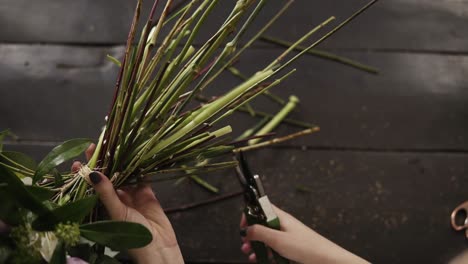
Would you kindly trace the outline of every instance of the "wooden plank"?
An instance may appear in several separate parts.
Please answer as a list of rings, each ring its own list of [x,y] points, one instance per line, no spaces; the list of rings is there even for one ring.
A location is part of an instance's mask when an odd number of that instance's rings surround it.
[[[390,1],[381,1],[322,45],[327,48],[384,49],[389,49],[439,51],[467,51],[468,38],[463,28],[468,22],[468,1],[444,0],[439,1],[425,0],[394,0]],[[290,11],[279,21],[277,26],[271,35],[293,40],[298,38],[312,27],[332,15],[336,16],[338,21],[342,21],[369,1],[365,0],[353,1],[321,1],[299,0],[292,6]]]
[[[452,209],[467,198],[465,185],[468,181],[466,154],[388,153],[365,152],[309,151],[290,149],[269,149],[250,153],[246,156],[254,171],[262,175],[266,189],[272,201],[292,214],[309,226],[337,243],[375,263],[446,263],[466,248],[464,234],[452,231],[449,225],[449,216]],[[243,200],[239,197],[220,203],[170,215],[186,260],[217,263],[246,261],[239,250],[238,224]],[[155,191],[165,208],[202,200],[211,197],[207,192],[187,183],[176,187],[166,184],[155,184]],[[232,172],[208,176],[209,181],[223,188],[223,193],[240,189]],[[31,153],[46,152],[44,148],[29,146],[18,147],[6,147]],[[308,188],[310,192],[298,191],[297,186]]]
[[[252,164],[256,164],[257,172],[265,176],[266,188],[272,200],[322,234],[348,249],[376,263],[447,263],[449,259],[465,250],[464,234],[457,234],[449,228],[449,212],[460,202],[466,199],[463,184],[466,180],[465,155],[386,154],[300,151],[285,150],[285,151],[262,151],[252,157]],[[239,208],[225,203],[220,205],[219,213],[214,209],[198,209],[189,214],[181,214],[174,225],[182,238],[187,234],[194,237],[208,237],[213,233],[217,236],[207,245],[216,245],[216,250],[202,250],[190,243],[191,250],[184,248],[186,252],[200,256],[195,259],[217,262],[216,256],[225,261],[243,260],[241,258],[228,258],[239,246],[236,238],[233,234],[238,221]],[[222,232],[207,224],[213,222],[230,226],[219,228],[227,229],[226,240]],[[299,184],[310,188],[312,193],[300,193],[294,187]],[[200,223],[197,228],[186,227],[185,223]],[[225,251],[221,245],[232,243]],[[223,218],[215,219],[216,214],[223,214]]]
[[[343,52],[342,54],[377,67],[382,71],[378,76],[368,75],[347,67],[309,57],[302,58],[296,65],[298,71],[282,85],[272,90],[285,97],[295,93],[303,101],[292,117],[320,125],[322,129],[320,133],[293,141],[287,145],[331,148],[461,150],[468,149],[468,130],[465,107],[468,96],[465,86],[468,76],[468,57],[402,53],[365,53]],[[116,67],[105,59],[107,52],[118,57],[122,52],[122,48],[84,48],[64,46],[49,46],[1,45],[0,52],[0,129],[9,128],[24,140],[59,141],[75,137],[97,137],[108,109],[115,81]],[[277,50],[253,50],[245,55],[238,66],[247,73],[252,73],[265,65],[281,51]],[[206,91],[218,95],[237,84],[238,80],[227,74]],[[257,119],[241,114],[231,119],[236,135],[252,125]],[[260,100],[254,103],[257,109],[275,113],[280,108],[270,101]],[[278,131],[281,136],[293,132],[291,127],[281,126]]]
[[[40,1],[24,1],[3,1],[0,5],[0,15],[2,22],[2,42],[47,42],[51,43],[55,42],[92,43],[104,43],[115,42],[124,43],[126,39],[126,32],[129,30],[133,11],[136,1],[94,1],[90,0],[82,1],[52,1],[48,0]]]
[[[346,53],[341,54],[376,67],[381,71],[380,75],[369,75],[331,62],[327,62],[311,57],[304,57],[293,66],[298,71],[281,85],[271,90],[285,98],[292,94],[298,95],[302,102],[295,113],[291,117],[317,124],[321,127],[321,131],[315,135],[301,138],[289,144],[298,146],[395,149],[418,149],[463,150],[467,149],[467,142],[468,127],[465,123],[468,92],[465,88],[468,56],[448,56],[424,54],[394,53]],[[277,52],[273,51],[257,51],[242,57],[238,67],[252,73],[261,65],[266,65]],[[266,109],[273,114],[280,108],[272,107],[271,103],[261,101],[253,105],[258,109]],[[278,128],[278,134],[284,135],[292,132],[289,127]]]
[[[468,2],[445,0],[441,1],[425,0],[394,0],[392,1],[382,1],[324,45],[330,48],[389,49],[443,51],[466,52],[468,45],[468,38],[463,29],[468,22]],[[0,42],[43,43],[79,43],[88,44],[93,43],[120,44],[125,43],[134,7],[134,1],[115,0],[97,1],[88,0],[78,1],[66,0],[62,1],[42,0],[31,1],[23,0],[4,0],[0,5],[0,13],[2,28]],[[290,10],[273,28],[269,33],[273,35],[291,40],[296,39],[329,16],[334,15],[341,21],[367,2],[366,0],[349,1],[329,0],[297,0],[292,6]],[[209,18],[206,30],[202,30],[200,39],[206,39],[232,7],[235,1],[231,0],[219,4],[214,15]],[[258,26],[276,12],[284,1],[270,1],[258,21]],[[143,18],[150,9],[151,1],[145,0]]]
[[[60,140],[73,137],[97,137],[104,122],[104,118],[108,111],[116,76],[116,67],[105,58],[106,54],[118,56],[123,52],[123,48],[79,48],[64,46],[26,46],[6,45],[0,47],[0,52],[2,73],[1,73],[0,110],[2,122],[1,128],[10,128],[22,138],[26,139],[47,140]]]

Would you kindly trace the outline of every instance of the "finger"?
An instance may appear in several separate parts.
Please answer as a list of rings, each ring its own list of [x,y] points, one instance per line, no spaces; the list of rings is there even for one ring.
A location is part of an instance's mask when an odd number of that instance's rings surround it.
[[[123,186],[120,188],[119,189],[125,192],[130,195],[131,195],[134,189],[135,189],[134,186],[130,185],[125,185],[127,186]]]
[[[247,232],[248,226],[244,226],[246,227],[241,227],[239,231],[240,237],[241,235],[241,241],[245,243],[245,242],[249,242],[249,240],[245,237],[247,236]]]
[[[131,196],[125,191],[121,189],[117,189],[116,192],[119,198],[122,202],[123,203],[127,206],[133,207],[133,200]]]
[[[86,149],[85,154],[87,161],[89,161],[90,160],[94,153],[96,148],[96,144],[92,143],[91,143],[87,150]]]
[[[249,226],[246,231],[246,239],[255,241],[259,241],[263,242],[269,246],[274,249],[280,248],[281,247],[281,243],[282,241],[286,241],[284,232],[273,229],[260,225],[256,224],[256,225]]]
[[[289,216],[289,214],[278,207],[276,205],[272,204],[271,204],[276,214],[281,217],[285,217]]]
[[[94,171],[89,174],[89,177],[95,190],[99,195],[101,202],[103,203],[112,219],[117,220],[125,220],[126,206],[121,202],[114,189],[113,185],[110,181],[106,176],[99,172]]]
[[[302,222],[301,222],[294,217],[290,214],[284,211],[276,206],[272,204],[273,209],[275,213],[276,213],[280,220],[281,230],[286,231],[298,230],[298,228],[303,226]]]
[[[256,263],[257,262],[255,253],[253,253],[249,255],[248,259],[250,263]]]
[[[250,242],[245,242],[247,243],[243,243],[241,247],[241,251],[245,254],[247,255],[251,253],[252,252],[252,248]]]
[[[243,228],[247,227],[248,224],[247,223],[246,217],[244,213],[242,213],[240,224],[240,227]]]
[[[240,233],[242,242],[247,242],[249,241],[245,238],[246,234],[246,229],[248,226],[248,225],[245,214],[243,212],[241,216],[240,227]]]
[[[159,202],[157,199],[152,189],[149,185],[143,184],[139,184],[135,190],[133,191],[133,195],[135,199],[136,206],[148,204],[146,203],[150,202],[156,202],[160,208],[160,206]]]
[[[71,167],[71,171],[72,173],[76,173],[81,169],[82,165],[83,164],[79,161],[74,161]]]
[[[149,219],[152,220],[162,226],[168,228],[172,228],[170,222],[165,213],[159,201],[156,197],[150,185],[145,184],[141,184],[134,190],[133,199],[135,208]]]
[[[11,229],[10,226],[5,223],[1,220],[0,221],[0,234],[8,233],[10,230]]]

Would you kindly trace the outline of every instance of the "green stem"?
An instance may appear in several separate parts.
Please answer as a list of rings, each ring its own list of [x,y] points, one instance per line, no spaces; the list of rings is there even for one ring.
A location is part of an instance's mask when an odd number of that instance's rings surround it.
[[[273,101],[281,105],[285,105],[286,103],[282,98],[274,94],[270,91],[266,91],[262,94],[264,95]],[[227,70],[232,74],[241,80],[244,81],[248,78],[243,74],[236,68],[232,66],[229,67],[227,67]]]
[[[94,170],[96,166],[98,157],[101,150],[106,129],[104,129],[101,133],[95,150],[91,158],[88,162],[88,165],[91,170]]]
[[[33,176],[34,174],[34,173],[20,169],[16,167],[11,166],[4,163],[0,162],[0,166],[1,165],[7,168],[8,168],[13,171],[16,172],[20,173],[27,176]]]
[[[262,82],[275,72],[271,70],[259,72],[254,75],[247,81],[239,85],[222,97],[208,104],[204,107],[193,113],[188,118],[183,127],[167,138],[160,141],[153,149],[143,156],[144,159],[148,159],[171,144],[189,133],[203,123],[221,111],[227,106],[237,99],[248,90]]]
[[[219,193],[219,189],[209,183],[201,178],[197,175],[192,175],[187,177],[190,179],[200,186],[213,193]],[[208,160],[204,160],[198,163],[200,165],[209,163],[208,162]],[[186,171],[186,173],[190,174],[194,172],[188,169],[184,171]],[[186,178],[182,178],[177,181],[179,182],[180,181]],[[184,164],[184,166],[181,167],[187,168]],[[176,185],[177,183],[177,182],[175,183]]]
[[[277,138],[263,142],[256,144],[238,148],[233,150],[234,153],[243,152],[265,147],[275,144],[276,144],[296,138],[300,136],[302,136],[316,132],[317,132],[321,129],[319,127],[316,127],[308,129],[299,132],[288,135],[284,137]]]
[[[309,123],[293,119],[287,118],[286,118],[282,121],[285,123],[296,126],[302,128],[311,128],[316,127],[316,125]],[[274,116],[274,115],[261,111],[256,111],[255,114],[260,117],[266,117],[273,118]],[[236,109],[241,112],[248,113],[246,110],[241,107],[241,108]]]
[[[311,49],[315,48],[318,45],[333,35],[339,30],[349,23],[378,1],[379,0],[373,0],[366,5],[353,14],[348,18],[325,35],[302,51],[297,54],[291,59],[280,67],[278,70],[284,69],[285,68],[295,61]]]
[[[289,101],[278,113],[276,116],[261,129],[255,134],[257,135],[262,135],[266,134],[270,132],[278,126],[282,121],[296,106],[299,101],[297,97],[293,95],[294,96],[290,96]],[[253,145],[259,142],[262,139],[254,139],[249,141],[249,145]]]
[[[0,156],[7,161],[12,164],[25,170],[26,171],[28,171],[32,173],[33,174],[34,174],[34,170],[31,169],[19,163],[18,163],[11,159],[7,157],[7,156],[0,152]]]
[[[191,175],[190,178],[191,179],[196,183],[206,189],[213,193],[217,194],[219,193],[219,189],[202,179],[199,176],[195,175]]]
[[[209,169],[218,168],[232,167],[237,165],[237,161],[229,161],[227,162],[223,162],[208,164],[204,164],[197,166],[191,167],[183,166],[179,168],[161,170],[151,173],[146,174],[146,176],[153,176],[159,174],[171,173],[178,172],[186,172],[190,174],[196,173],[200,173],[197,171]]]
[[[337,62],[348,66],[374,74],[378,74],[380,72],[376,68],[360,63],[348,58],[339,56],[335,54],[328,52],[320,50],[314,49],[310,49],[306,52],[309,54],[320,58],[329,60]],[[264,35],[260,39],[266,42],[275,44],[284,47],[289,47],[294,43]],[[298,51],[302,51],[308,48],[304,46],[297,45],[294,49]]]
[[[221,120],[228,116],[232,114],[239,108],[250,102],[252,100],[257,96],[265,91],[266,91],[279,84],[285,79],[289,77],[290,75],[296,71],[296,69],[294,69],[289,72],[283,76],[270,83],[269,85],[260,89],[257,90],[259,91],[254,91],[254,95],[248,95],[247,98],[243,98],[242,94],[238,99],[237,97],[237,99],[233,101],[232,105],[237,105],[227,111],[219,117],[214,121],[210,124],[213,124],[220,120]]]
[[[306,128],[304,129],[316,127],[316,125],[311,123],[309,123],[297,120],[288,118],[286,118],[282,121],[290,125],[296,126],[300,128]],[[272,118],[275,116],[271,114],[266,112],[255,110],[255,117],[263,118],[264,117]],[[235,110],[240,112],[249,114],[249,110],[248,110],[244,107],[240,107],[235,109]],[[199,95],[198,94],[197,99],[202,102],[206,102],[210,101],[208,99],[203,97]]]
[[[226,62],[224,64],[210,79],[206,81],[200,89],[200,91],[204,90],[204,88],[214,81],[226,68],[232,65],[234,61],[238,59],[242,53],[252,45],[266,30],[270,28],[275,21],[287,10],[292,3],[294,1],[290,0],[281,8],[281,10],[276,14],[252,37],[250,39],[235,55]]]
[[[268,117],[264,117],[260,122],[253,127],[249,129],[244,131],[236,140],[237,141],[244,139],[253,135],[262,127],[271,119]]]
[[[292,51],[297,48],[300,44],[306,40],[311,36],[324,27],[329,23],[335,19],[335,18],[336,17],[332,16],[311,30],[306,34],[286,49],[281,55],[277,57],[277,59],[273,61],[270,65],[265,68],[268,69],[276,68],[287,55]],[[280,67],[283,68],[285,67]]]

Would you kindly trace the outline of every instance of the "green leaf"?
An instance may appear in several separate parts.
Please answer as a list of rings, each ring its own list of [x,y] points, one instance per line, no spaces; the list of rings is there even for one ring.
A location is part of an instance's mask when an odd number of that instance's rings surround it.
[[[79,244],[75,246],[71,247],[68,248],[68,254],[72,257],[80,258],[81,259],[88,262],[89,263],[91,263],[91,257],[94,253],[92,247],[88,244],[86,244],[82,243],[84,244]]]
[[[1,245],[3,246],[0,246],[0,263],[7,263],[7,259],[9,258],[12,252],[12,249],[10,247]]]
[[[36,214],[44,214],[50,211],[43,205],[39,199],[38,199],[28,191],[22,181],[12,172],[7,168],[3,166],[5,165],[0,164],[0,182],[8,183],[7,191],[10,195],[10,199],[15,200],[24,208],[29,210]]]
[[[191,175],[190,178],[196,182],[199,185],[203,187],[209,191],[213,193],[219,193],[219,189],[214,186],[201,178],[199,176],[195,175]]]
[[[36,161],[27,155],[19,152],[7,151],[1,153],[0,157],[0,161],[11,164],[16,163],[21,165],[27,168],[32,170],[36,170],[37,166],[37,165]]]
[[[121,67],[121,62],[116,58],[108,54],[106,56],[108,60],[109,60],[118,66]]]
[[[86,150],[92,141],[88,139],[73,139],[68,141],[67,141],[56,147],[40,162],[33,178],[33,183],[34,183],[42,179],[43,176],[51,170],[62,163],[78,156]]]
[[[118,260],[106,255],[101,255],[96,261],[95,263],[98,264],[122,264]]]
[[[54,187],[57,188],[63,185],[64,183],[63,178],[59,171],[55,168],[52,171],[52,173],[54,177]]]
[[[18,204],[16,200],[12,199],[10,194],[8,191],[8,186],[1,186],[0,189],[0,201],[2,201],[0,204],[0,219],[6,223],[10,225],[14,226],[18,225],[23,222],[23,217],[20,210],[20,206]]]
[[[119,250],[125,249],[138,248],[145,246],[153,240],[152,235],[147,228],[140,224],[128,222],[110,221],[102,221],[89,224],[80,225],[80,232],[83,237],[89,240],[108,247]]]
[[[66,252],[64,243],[61,240],[57,245],[55,249],[49,264],[62,264],[66,263]]]
[[[89,214],[94,207],[97,201],[98,197],[96,196],[92,196],[90,197],[81,199],[71,203],[68,203],[49,212],[45,214],[39,215],[33,223],[32,226],[35,230],[42,231],[47,231],[54,230],[56,224],[67,221],[81,223],[85,217]]]
[[[25,187],[29,193],[30,193],[34,196],[39,200],[42,201],[48,200],[56,193],[48,189],[43,187],[35,186],[25,186]]]

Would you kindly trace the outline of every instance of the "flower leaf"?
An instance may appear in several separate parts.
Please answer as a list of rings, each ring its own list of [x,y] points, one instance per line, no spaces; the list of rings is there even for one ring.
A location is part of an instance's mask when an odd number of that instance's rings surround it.
[[[36,230],[41,231],[49,231],[54,229],[56,224],[67,221],[81,223],[85,217],[89,214],[94,207],[97,201],[97,196],[93,196],[81,199],[74,202],[68,203],[64,205],[46,213],[38,216],[36,220],[32,223],[32,227]]]
[[[90,263],[94,263],[94,261],[97,257],[96,258],[96,254],[90,244],[84,243],[80,243],[76,245],[68,248],[67,252],[70,256],[71,257],[78,258],[82,260],[86,261]]]
[[[54,192],[49,189],[43,187],[35,186],[25,186],[26,190],[38,199],[38,200],[43,201],[50,199],[54,194]]]
[[[89,240],[108,247],[119,250],[143,247],[152,241],[152,235],[147,228],[140,224],[128,222],[110,221],[101,221],[96,223],[85,224],[80,226],[80,232],[83,237]]]
[[[36,161],[27,155],[19,152],[7,151],[5,151],[0,154],[0,161],[5,162],[3,163],[8,163],[13,164],[11,163],[16,163],[23,166],[24,167],[32,170],[36,170],[37,166],[37,165]]]
[[[2,201],[0,204],[0,219],[6,223],[12,226],[14,226],[18,225],[23,222],[23,217],[20,211],[20,207],[17,202],[16,200],[12,199],[10,194],[8,191],[8,185],[4,186],[0,186],[0,200]],[[2,262],[0,261],[0,263],[4,263]]]
[[[66,263],[66,252],[64,243],[60,241],[58,244],[57,244],[49,264],[61,264]]]
[[[33,178],[33,183],[34,183],[42,179],[43,176],[51,170],[62,163],[78,156],[86,150],[92,141],[88,139],[73,139],[68,141],[67,141],[56,147],[40,162]]]
[[[62,176],[59,171],[55,168],[52,171],[52,173],[54,177],[54,187],[57,188],[63,185],[64,183],[63,177]]]
[[[116,58],[108,54],[106,56],[108,60],[112,62],[119,67],[121,67],[122,66],[120,61]]]
[[[96,261],[95,263],[98,264],[121,264],[121,262],[120,262],[116,259],[106,255],[101,255]]]
[[[50,211],[41,203],[41,201],[28,191],[22,181],[12,172],[7,168],[4,165],[0,164],[0,183],[2,182],[8,184],[6,189],[9,194],[10,198],[16,200],[22,207],[27,209],[37,214],[44,214]]]

